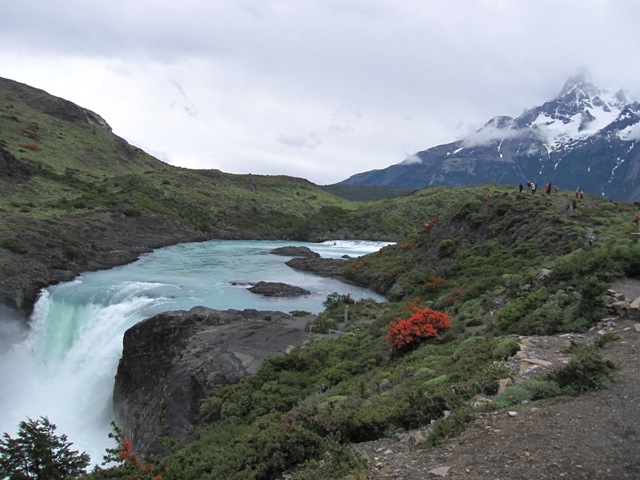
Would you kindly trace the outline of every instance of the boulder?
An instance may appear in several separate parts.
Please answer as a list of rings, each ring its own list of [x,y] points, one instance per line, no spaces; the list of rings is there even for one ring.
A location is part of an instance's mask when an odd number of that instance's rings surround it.
[[[284,352],[293,345],[300,345],[306,337],[303,326],[289,315],[281,312],[249,310],[215,310],[203,307],[195,307],[191,310],[165,312],[140,322],[125,332],[122,356],[117,369],[113,398],[115,422],[131,440],[135,450],[145,458],[155,454],[163,455],[168,453],[162,445],[163,437],[172,437],[182,442],[191,440],[201,420],[200,407],[201,400],[214,395],[218,386],[237,382],[243,378],[256,372],[264,359]]]
[[[315,258],[321,257],[318,253],[313,251],[307,247],[301,246],[286,246],[282,247],[279,247],[271,250],[270,253],[277,255],[294,257]]]
[[[344,270],[346,263],[346,261],[342,259],[318,258],[305,258],[297,257],[286,262],[286,265],[297,270],[308,271],[320,276],[327,277],[337,278],[344,281]]]
[[[308,295],[312,292],[303,288],[278,282],[267,282],[261,281],[247,289],[253,293],[271,297],[292,297]]]

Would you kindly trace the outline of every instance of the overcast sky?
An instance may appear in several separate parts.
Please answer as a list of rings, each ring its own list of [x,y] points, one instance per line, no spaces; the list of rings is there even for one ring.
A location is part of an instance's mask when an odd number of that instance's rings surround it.
[[[622,87],[638,98],[640,89],[640,65],[638,61],[640,0],[96,0],[0,0],[0,76],[23,82],[74,102],[103,116],[116,134],[170,164],[193,168],[214,168],[231,173],[280,174],[302,177],[321,185],[338,182],[354,174],[398,163],[417,151],[462,138],[496,115],[518,116],[524,110],[556,97],[568,77],[586,67],[600,83]]]

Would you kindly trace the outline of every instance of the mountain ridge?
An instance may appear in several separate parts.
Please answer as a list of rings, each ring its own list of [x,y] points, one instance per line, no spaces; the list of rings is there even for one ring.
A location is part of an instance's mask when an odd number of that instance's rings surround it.
[[[382,169],[363,172],[352,176],[337,184],[363,186],[382,185],[418,189],[427,186],[461,186],[485,183],[512,184],[531,182],[546,184],[550,182],[564,189],[573,190],[580,187],[604,199],[634,201],[640,200],[640,148],[635,148],[640,138],[640,102],[628,99],[624,90],[611,90],[597,85],[591,81],[587,73],[582,72],[567,80],[557,97],[538,106],[527,109],[518,117],[496,116],[487,121],[483,127],[462,139],[420,151],[401,162]]]

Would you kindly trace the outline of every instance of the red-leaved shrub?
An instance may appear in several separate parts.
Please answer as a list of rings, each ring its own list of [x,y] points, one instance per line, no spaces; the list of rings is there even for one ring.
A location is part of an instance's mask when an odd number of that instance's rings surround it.
[[[389,325],[385,339],[390,342],[391,347],[397,351],[405,351],[415,346],[426,339],[438,336],[441,331],[452,326],[450,316],[442,312],[436,311],[429,308],[421,308],[421,299],[417,298],[408,306],[411,314],[408,318],[404,319],[399,317]]]
[[[37,152],[39,152],[43,149],[42,148],[36,145],[28,144],[19,144],[20,147]]]

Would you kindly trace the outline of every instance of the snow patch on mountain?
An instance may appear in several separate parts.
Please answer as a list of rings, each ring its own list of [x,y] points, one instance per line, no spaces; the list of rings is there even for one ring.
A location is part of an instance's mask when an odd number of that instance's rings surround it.
[[[551,117],[545,113],[541,113],[534,121],[532,126],[536,128],[539,138],[553,151],[557,151],[576,141],[582,140],[600,131],[614,121],[618,116],[621,110],[617,109],[614,110],[597,107],[592,109],[586,109],[565,119]]]

